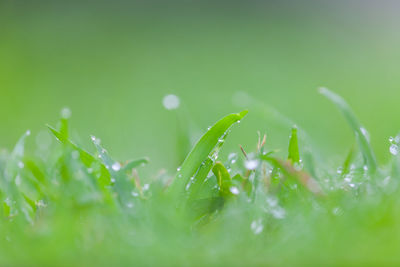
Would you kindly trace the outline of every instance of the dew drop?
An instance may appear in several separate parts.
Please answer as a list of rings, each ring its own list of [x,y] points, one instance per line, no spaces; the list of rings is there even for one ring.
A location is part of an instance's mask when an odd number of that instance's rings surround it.
[[[254,170],[258,167],[259,163],[259,161],[257,160],[247,160],[245,163],[245,165],[246,169],[250,170]]]
[[[263,231],[264,227],[262,223],[262,220],[260,219],[256,220],[255,220],[251,223],[250,227],[254,234],[257,235],[258,235]]]
[[[390,153],[393,155],[397,155],[399,151],[399,149],[398,145],[394,144],[392,144],[389,149]]]
[[[271,212],[272,216],[277,219],[284,219],[286,215],[286,210],[281,207],[277,207],[271,210]]]
[[[24,164],[24,163],[21,161],[18,162],[18,167],[22,169],[22,167],[23,169],[25,165]]]
[[[142,189],[144,190],[142,191],[146,191],[149,190],[150,186],[149,184],[144,184]]]
[[[15,178],[15,184],[18,186],[22,185],[21,184],[21,178],[18,174]]]
[[[26,133],[27,136],[30,136],[31,135],[31,131],[29,130],[27,130]]]
[[[230,192],[235,195],[237,195],[241,192],[239,190],[236,186],[232,186],[231,188],[230,186]]]
[[[163,101],[163,106],[168,110],[172,110],[177,109],[180,105],[180,98],[175,95],[171,94],[164,96],[162,103]]]
[[[121,169],[121,164],[117,162],[116,162],[112,165],[112,169],[117,172]]]
[[[61,112],[61,117],[64,119],[68,119],[70,118],[72,114],[71,110],[67,107],[66,107],[62,109]]]

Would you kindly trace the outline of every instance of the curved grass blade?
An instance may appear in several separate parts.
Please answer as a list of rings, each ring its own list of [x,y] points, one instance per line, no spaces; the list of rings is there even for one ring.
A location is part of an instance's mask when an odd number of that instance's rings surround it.
[[[217,162],[214,166],[212,170],[217,179],[217,182],[220,189],[220,195],[225,198],[233,195],[230,190],[230,189],[232,185],[232,178],[231,178],[229,173],[225,167],[221,162]]]
[[[54,136],[62,143],[70,146],[75,150],[79,152],[79,156],[81,161],[87,168],[91,168],[94,163],[100,163],[100,176],[99,181],[101,186],[106,186],[110,184],[111,180],[110,174],[108,172],[105,166],[97,159],[89,153],[75,144],[67,138],[66,137],[63,133],[58,131],[52,127],[48,125],[47,126]]]
[[[217,145],[220,139],[227,134],[227,130],[235,123],[239,122],[249,111],[246,110],[236,114],[231,114],[227,116],[220,120],[205,133],[191,151],[183,163],[175,177],[174,181],[171,187],[172,191],[178,190],[184,193],[185,186],[189,181],[190,177],[194,175],[201,165],[204,160],[205,160]]]
[[[303,171],[299,170],[298,170],[293,166],[292,165],[290,161],[286,161],[276,158],[265,155],[261,155],[260,158],[263,160],[268,162],[277,169],[279,169],[286,176],[293,179],[297,180],[306,188],[311,192],[317,195],[322,195],[324,194],[321,188],[317,182],[317,181],[312,178],[309,174]]]
[[[376,160],[375,155],[366,136],[365,130],[360,123],[354,114],[351,108],[343,98],[336,94],[326,88],[320,88],[319,92],[326,97],[332,102],[336,105],[346,119],[349,125],[354,132],[358,141],[360,149],[362,153],[365,162],[367,166],[370,173],[375,173],[377,169],[377,164]]]
[[[126,172],[130,171],[135,168],[141,166],[142,166],[149,163],[149,159],[147,158],[141,158],[143,159],[139,159],[130,161],[121,168],[121,171],[126,173]]]

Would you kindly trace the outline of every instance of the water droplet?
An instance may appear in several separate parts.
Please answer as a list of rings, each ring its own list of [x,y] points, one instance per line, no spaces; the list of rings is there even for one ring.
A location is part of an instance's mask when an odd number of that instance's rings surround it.
[[[239,190],[236,186],[232,186],[231,188],[230,186],[230,192],[235,195],[237,195],[241,192]]]
[[[346,183],[350,183],[352,181],[352,177],[350,176],[346,176],[344,179],[344,180]]]
[[[240,124],[241,122],[242,121],[238,120],[237,123]]]
[[[399,149],[398,145],[394,144],[392,144],[389,149],[389,150],[391,154],[396,156],[398,154],[399,150]]]
[[[237,160],[237,154],[235,153],[230,153],[228,157],[228,162],[229,160],[230,164],[235,164]]]
[[[27,130],[26,133],[27,136],[30,136],[31,135],[31,131],[29,130]]]
[[[389,138],[389,142],[392,143],[394,142],[394,139],[391,135]]]
[[[354,189],[355,185],[354,183],[350,183],[349,185],[352,189],[353,187]]]
[[[209,130],[213,127],[210,126],[206,129]]]
[[[370,142],[370,136],[367,130],[363,127],[361,127],[360,130],[363,135],[364,135],[368,142],[369,140]]]
[[[100,145],[101,141],[100,139],[95,137],[96,136],[91,136],[91,140],[93,141],[95,145]]]
[[[177,170],[179,173],[181,171],[181,167],[178,167]]]
[[[278,199],[277,198],[272,196],[268,196],[266,199],[267,204],[271,207],[273,207],[277,206],[278,202]]]
[[[68,119],[70,118],[72,114],[71,110],[67,107],[66,107],[62,109],[61,112],[61,117],[64,119]]]
[[[15,178],[15,184],[18,186],[22,185],[21,184],[21,178],[18,174]]]
[[[337,216],[342,215],[343,214],[343,210],[339,207],[336,207],[332,209],[332,213]]]
[[[115,178],[111,178],[111,183],[115,183],[116,182]]]
[[[166,95],[163,99],[163,106],[168,110],[172,110],[177,109],[180,105],[180,99],[176,95],[170,94],[171,95]]]
[[[136,192],[132,191],[131,194],[133,197],[137,197],[140,195]]]
[[[274,218],[279,219],[284,219],[286,215],[286,213],[285,209],[282,209],[284,208],[278,206],[278,207],[275,208],[271,210],[271,214]]]
[[[257,235],[261,233],[263,231],[264,227],[262,223],[262,219],[257,219],[259,220],[255,220],[251,223],[250,227],[254,234]]]
[[[25,165],[24,164],[24,163],[21,161],[18,162],[18,167],[22,169],[22,167],[23,169]]]
[[[112,169],[117,172],[121,169],[121,164],[117,162],[116,162],[112,165]]]
[[[134,204],[133,206],[133,203],[130,202],[125,205],[129,208],[133,208]]]
[[[191,183],[189,182],[186,186],[185,190],[188,191],[190,189]]]
[[[247,160],[246,162],[245,160],[245,165],[246,169],[250,170],[254,170],[258,167],[259,163],[259,161],[257,160]]]
[[[142,189],[144,190],[142,191],[146,191],[149,190],[150,186],[149,184],[144,184]]]

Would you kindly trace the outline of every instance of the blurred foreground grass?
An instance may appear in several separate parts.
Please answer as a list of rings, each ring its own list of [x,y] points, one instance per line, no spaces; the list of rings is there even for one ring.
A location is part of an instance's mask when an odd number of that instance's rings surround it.
[[[57,128],[48,128],[59,142],[33,154],[25,151],[25,143],[32,133],[27,132],[19,141],[11,153],[5,152],[0,155],[1,217],[0,265],[81,266],[137,265],[142,266],[197,266],[290,265],[303,266],[327,264],[332,265],[391,265],[400,262],[397,252],[400,247],[399,220],[400,136],[391,138],[390,163],[386,165],[377,164],[367,133],[343,99],[324,88],[320,91],[337,106],[348,122],[357,142],[338,168],[333,168],[313,150],[303,149],[304,141],[297,136],[302,130],[293,127],[287,154],[282,160],[270,146],[269,139],[260,135],[255,151],[241,151],[230,153],[225,161],[218,153],[230,134],[244,125],[247,111],[226,116],[211,127],[192,149],[173,177],[163,172],[155,176],[143,175],[142,168],[148,168],[146,159],[120,162],[113,159],[97,137],[90,137],[97,152],[87,152],[71,140],[69,120],[70,110],[64,109]],[[190,135],[182,134],[182,138],[190,139]],[[177,107],[169,102],[166,107]]]

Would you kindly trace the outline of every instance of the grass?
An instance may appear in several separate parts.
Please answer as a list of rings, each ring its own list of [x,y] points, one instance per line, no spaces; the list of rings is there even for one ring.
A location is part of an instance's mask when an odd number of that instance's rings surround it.
[[[141,168],[152,168],[147,157],[124,162],[114,160],[96,137],[91,137],[95,152],[88,152],[70,138],[69,112],[64,112],[58,127],[47,126],[59,143],[43,151],[25,152],[25,143],[30,139],[30,131],[23,135],[11,153],[3,151],[0,157],[0,212],[2,217],[0,221],[0,265],[80,266],[99,265],[175,266],[260,265],[388,265],[400,262],[398,251],[400,247],[400,200],[399,193],[400,163],[397,153],[399,138],[391,138],[392,160],[386,165],[378,165],[367,134],[346,102],[340,97],[327,89],[320,89],[322,93],[342,112],[354,134],[357,142],[343,161],[343,166],[330,167],[312,151],[306,153],[302,151],[301,128],[292,127],[286,159],[278,158],[267,137],[260,135],[255,151],[246,151],[242,148],[232,152],[226,160],[217,157],[231,128],[245,118],[247,111],[228,115],[208,129],[193,148],[175,174],[160,173],[154,177],[142,177]]]

